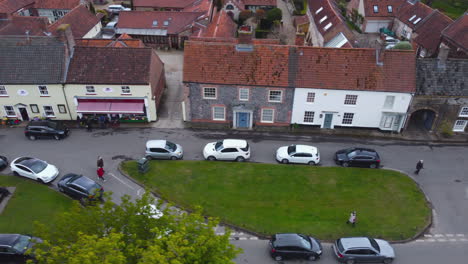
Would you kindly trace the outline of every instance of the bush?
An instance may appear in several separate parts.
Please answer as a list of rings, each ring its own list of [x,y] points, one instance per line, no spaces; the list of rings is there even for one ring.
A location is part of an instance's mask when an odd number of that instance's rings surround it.
[[[259,24],[259,28],[264,30],[268,30],[272,27],[273,23],[274,22],[264,19],[262,19]]]
[[[239,13],[239,23],[242,24],[243,24],[244,21],[253,16],[253,13],[249,10],[245,10]]]
[[[453,136],[454,132],[453,132],[451,124],[447,121],[444,121],[440,127],[440,132],[442,135],[443,136],[447,138]]]
[[[412,50],[413,48],[411,44],[407,41],[402,41],[398,43],[391,49],[406,50]]]
[[[276,20],[280,21],[282,18],[282,13],[281,9],[277,8],[270,9],[272,10],[267,11],[266,16],[266,20],[267,20],[272,23]]]
[[[255,15],[257,19],[264,19],[266,16],[266,11],[262,9],[258,9],[257,8],[256,13]]]

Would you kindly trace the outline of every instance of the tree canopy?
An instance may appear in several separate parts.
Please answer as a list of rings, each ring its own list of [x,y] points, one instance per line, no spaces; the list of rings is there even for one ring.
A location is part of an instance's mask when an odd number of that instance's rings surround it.
[[[193,213],[180,212],[170,209],[165,209],[162,216],[155,214],[155,210],[149,205],[154,203],[154,199],[146,194],[141,198],[131,202],[130,196],[124,196],[120,205],[116,205],[107,198],[104,203],[91,206],[83,207],[76,203],[71,210],[55,217],[48,223],[35,223],[35,236],[40,237],[44,242],[37,245],[32,249],[38,264],[93,264],[97,263],[110,264],[212,264],[235,263],[231,260],[241,251],[229,243],[229,231],[220,236],[214,233],[214,229],[219,220],[212,218],[205,219],[201,214],[201,209],[197,208]]]

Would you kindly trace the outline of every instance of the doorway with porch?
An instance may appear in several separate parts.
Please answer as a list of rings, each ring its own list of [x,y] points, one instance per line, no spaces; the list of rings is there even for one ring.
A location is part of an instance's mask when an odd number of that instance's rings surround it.
[[[237,129],[251,129],[252,127],[252,113],[251,111],[239,110],[238,111],[234,111],[234,114],[233,127]]]
[[[18,105],[17,108],[21,116],[22,121],[28,121],[30,120],[29,115],[27,109],[25,105]]]
[[[323,119],[323,123],[321,128],[330,129],[334,128],[333,127],[333,122],[332,124],[333,118],[333,113],[323,113],[324,118]]]

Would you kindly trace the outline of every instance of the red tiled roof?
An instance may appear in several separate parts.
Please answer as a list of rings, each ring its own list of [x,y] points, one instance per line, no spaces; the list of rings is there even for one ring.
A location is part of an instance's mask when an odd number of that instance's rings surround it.
[[[207,14],[210,12],[212,12],[212,8],[213,2],[212,4],[211,0],[198,0],[200,1],[195,1],[194,3],[189,5],[183,9],[183,11],[188,12],[204,12]]]
[[[277,0],[242,0],[247,7],[247,5],[262,6],[276,6],[277,4]]]
[[[96,26],[96,24],[100,23],[100,19],[95,15],[87,9],[86,5],[79,5],[71,10],[71,11],[48,27],[50,32],[54,33],[60,25],[65,24],[70,24],[71,28],[74,38],[81,38],[85,36],[92,28]]]
[[[296,26],[310,23],[309,19],[307,15],[302,15],[304,16],[294,16],[294,25]]]
[[[102,47],[122,47],[141,48],[145,47],[144,43],[139,39],[134,39],[130,37],[130,36],[126,34],[122,34],[118,39],[77,39],[75,40],[76,46]]]
[[[325,89],[359,90],[376,91],[399,92],[411,93],[415,92],[416,80],[416,61],[414,51],[385,51],[383,63],[383,66],[376,65],[376,51],[372,49],[321,48],[309,47],[300,46],[298,50],[304,54],[298,57],[297,76],[296,87],[318,88]]]
[[[272,45],[253,45],[253,51],[237,51],[235,43],[188,41],[185,46],[183,82],[190,82],[220,84],[269,86],[282,87],[293,87],[374,91],[415,92],[415,56],[413,51],[386,51],[383,57],[383,66],[377,66],[376,61],[376,51],[372,49],[321,48],[300,46]]]
[[[448,17],[437,10],[433,10],[435,11],[425,20],[423,24],[419,25],[415,30],[417,36],[414,40],[418,45],[428,50],[432,53],[437,50],[441,40],[441,33],[443,29],[444,29],[454,21]],[[468,34],[468,32],[465,33]]]
[[[71,60],[67,77],[67,83],[105,84],[148,84],[153,73],[150,72],[150,66],[154,57],[151,53],[155,52],[150,48],[123,48],[101,47],[95,47],[75,46],[74,54]]]
[[[319,31],[323,35],[332,30],[334,26],[339,25],[337,24],[343,23],[344,19],[339,12],[335,7],[333,3],[330,2],[330,0],[309,0],[309,8],[312,15]],[[331,26],[325,31],[324,27],[330,24],[331,22]],[[319,13],[316,12],[320,9]]]
[[[16,16],[11,16],[6,20],[0,21],[0,35],[26,35],[26,30],[30,36],[44,36],[47,31],[47,27],[49,23],[48,19],[45,17],[38,17]]]
[[[189,25],[196,21],[199,16],[204,15],[200,12],[194,12],[150,11],[130,11],[128,12],[122,12],[119,17],[118,27],[122,29],[128,28],[135,29],[167,29],[167,34],[177,34],[185,29]],[[154,27],[152,26],[154,20],[158,21],[158,26]],[[164,26],[164,21],[169,21],[169,26]]]
[[[132,0],[135,2],[133,3],[134,7],[150,7],[169,8],[185,8],[197,0]]]
[[[36,0],[0,0],[0,13],[6,13],[11,14],[29,5],[33,4]]]
[[[443,37],[444,37],[450,40],[459,47],[465,50],[465,52],[468,51],[468,13],[466,13],[463,15],[450,25],[444,30],[442,32]]]
[[[235,37],[237,28],[237,24],[233,20],[225,11],[221,10],[220,12],[215,15],[212,21],[205,30],[200,33],[201,37],[226,38],[230,38]]]
[[[68,10],[72,9],[78,5],[80,4],[80,0],[36,0],[35,3],[35,8],[42,9],[63,9]]]
[[[404,4],[400,6],[397,12],[396,17],[397,18],[402,22],[410,27],[410,28],[415,29],[418,25],[420,23],[433,12],[433,9],[426,5],[420,2],[414,3],[416,4],[412,4],[409,2],[405,2]]]
[[[394,17],[397,12],[398,8],[404,3],[408,0],[364,0],[364,7],[365,17]],[[378,6],[378,11],[376,14],[374,11],[374,6]],[[392,6],[392,12],[389,12],[389,10],[388,6]]]

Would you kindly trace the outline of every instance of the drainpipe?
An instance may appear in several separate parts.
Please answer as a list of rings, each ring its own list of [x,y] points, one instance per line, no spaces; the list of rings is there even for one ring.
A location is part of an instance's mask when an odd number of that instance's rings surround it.
[[[65,88],[65,84],[63,82],[62,85],[62,89],[64,96],[65,101],[68,113],[69,113],[70,119],[71,120],[73,121],[74,119],[71,115],[71,113],[69,105],[66,94]]]

